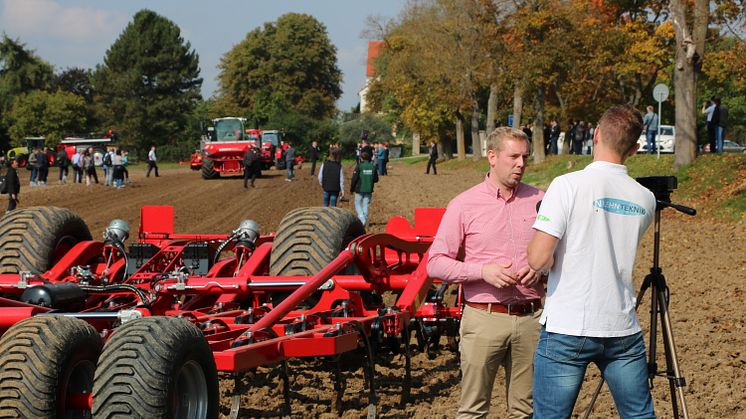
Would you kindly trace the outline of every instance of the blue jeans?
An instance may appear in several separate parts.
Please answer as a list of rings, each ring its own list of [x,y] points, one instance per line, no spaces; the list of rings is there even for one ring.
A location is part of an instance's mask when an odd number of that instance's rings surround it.
[[[357,215],[362,224],[365,225],[367,221],[368,217],[368,209],[371,201],[372,195],[371,193],[355,193],[355,206]]]
[[[607,383],[621,418],[655,418],[652,399],[648,385],[648,380],[645,344],[642,333],[622,337],[602,338],[564,335],[547,331],[542,327],[534,361],[534,418],[569,418],[572,413],[588,364],[593,361],[600,370]]]
[[[322,206],[327,207],[329,206],[336,207],[337,200],[339,193],[337,192],[331,192],[323,191],[323,199]]]
[[[650,129],[646,131],[646,133],[647,153],[651,154],[656,152],[657,151],[655,142],[657,133],[657,129],[655,130],[650,130]]]
[[[294,179],[294,168],[293,163],[291,160],[290,162],[286,162],[287,175],[287,179]]]
[[[722,153],[723,152],[724,142],[724,138],[725,128],[720,126],[717,126],[716,131],[716,149],[718,153]]]

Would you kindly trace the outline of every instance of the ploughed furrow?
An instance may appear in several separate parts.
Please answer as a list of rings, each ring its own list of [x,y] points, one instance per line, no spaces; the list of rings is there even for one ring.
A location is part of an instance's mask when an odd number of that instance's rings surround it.
[[[96,356],[100,350],[101,340],[96,330],[80,319],[50,316],[30,318],[18,323],[9,329],[0,340],[0,417],[24,417],[47,418],[57,417],[58,409],[65,411],[64,400],[57,400],[57,393],[66,394],[67,380],[76,380],[80,378],[81,371],[76,368],[82,351]]]

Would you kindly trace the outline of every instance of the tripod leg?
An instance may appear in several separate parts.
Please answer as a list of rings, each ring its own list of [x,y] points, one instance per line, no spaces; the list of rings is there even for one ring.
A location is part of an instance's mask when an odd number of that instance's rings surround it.
[[[676,403],[676,395],[680,401],[683,418],[688,419],[688,412],[683,389],[686,384],[686,382],[680,371],[678,361],[668,308],[668,300],[664,289],[660,287],[657,291],[658,297],[658,304],[661,316],[661,327],[663,335],[664,347],[667,365],[667,377],[670,383],[672,404],[674,411],[674,416],[678,419],[678,409]]]

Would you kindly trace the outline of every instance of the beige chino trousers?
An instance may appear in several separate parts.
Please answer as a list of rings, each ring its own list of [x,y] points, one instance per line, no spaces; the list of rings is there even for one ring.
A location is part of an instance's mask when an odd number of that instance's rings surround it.
[[[458,419],[473,418],[485,418],[489,415],[491,394],[498,369],[501,365],[505,368],[506,377],[505,388],[509,418],[531,418],[533,413],[532,401],[533,355],[539,339],[541,309],[534,313],[520,316],[489,312],[465,306],[460,328],[460,345],[462,380],[460,404],[457,415]]]

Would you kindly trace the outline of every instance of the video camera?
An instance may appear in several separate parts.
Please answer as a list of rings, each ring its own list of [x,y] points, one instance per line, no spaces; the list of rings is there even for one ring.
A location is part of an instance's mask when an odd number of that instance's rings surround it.
[[[656,200],[666,202],[670,202],[670,193],[677,188],[677,178],[674,176],[653,176],[649,177],[644,177],[636,178],[636,181],[654,193]]]

